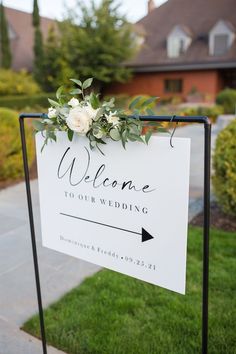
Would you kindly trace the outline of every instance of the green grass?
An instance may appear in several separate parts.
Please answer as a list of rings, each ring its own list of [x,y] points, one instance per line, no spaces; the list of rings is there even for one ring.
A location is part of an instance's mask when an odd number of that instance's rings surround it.
[[[187,281],[187,295],[183,296],[147,283],[108,270],[104,270],[87,279],[78,287],[67,294],[57,302],[45,310],[45,320],[48,343],[68,353],[87,354],[196,354],[201,352],[201,309],[202,231],[198,228],[190,228],[188,243]],[[220,354],[231,354],[236,353],[236,246],[236,233],[228,233],[211,229],[210,266],[209,321],[209,353]],[[39,331],[38,317],[35,316],[24,324],[24,330],[38,337],[40,336]]]

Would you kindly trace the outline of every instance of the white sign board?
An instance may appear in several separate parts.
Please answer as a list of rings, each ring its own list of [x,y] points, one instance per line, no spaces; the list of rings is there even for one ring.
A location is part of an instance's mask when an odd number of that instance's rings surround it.
[[[185,138],[173,138],[174,148],[170,147],[170,138],[154,136],[151,138],[148,146],[141,143],[128,143],[125,151],[119,142],[109,141],[107,145],[102,146],[105,157],[97,150],[90,151],[87,137],[75,137],[71,143],[64,132],[59,132],[57,138],[57,142],[48,143],[42,153],[43,138],[39,132],[36,136],[38,172],[43,246],[102,266],[166,288],[181,293],[185,292],[187,234],[190,150],[190,140]]]

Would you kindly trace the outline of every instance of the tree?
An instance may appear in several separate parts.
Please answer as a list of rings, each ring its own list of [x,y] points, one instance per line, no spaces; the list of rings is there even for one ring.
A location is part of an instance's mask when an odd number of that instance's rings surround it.
[[[1,67],[5,68],[7,69],[11,67],[12,57],[10,48],[10,44],[8,30],[8,26],[5,15],[4,7],[2,2],[1,1],[0,8],[0,49]]]
[[[39,9],[37,0],[34,0],[33,5],[33,11],[32,22],[34,27],[39,27],[40,25],[40,20]]]
[[[38,5],[37,0],[34,0],[32,21],[34,28],[34,63],[33,72],[35,80],[41,85],[42,84],[43,76],[43,62],[44,58],[43,47],[43,40],[41,31],[40,26],[40,18]]]
[[[61,24],[62,42],[63,53],[66,61],[74,72],[74,76],[83,79],[89,77],[94,77],[99,82],[108,83],[112,81],[124,82],[130,77],[130,70],[121,64],[126,60],[132,57],[136,50],[132,36],[133,36],[131,25],[126,21],[125,17],[120,15],[118,6],[115,6],[113,0],[103,0],[98,7],[93,0],[90,6],[78,2],[78,8],[73,10],[73,15],[70,14],[69,18]]]
[[[55,26],[51,26],[49,29],[48,36],[44,48],[43,74],[43,79],[42,86],[45,91],[49,92],[54,91],[61,85],[68,82],[68,77],[72,77],[73,75],[72,71],[69,68],[63,57],[62,53],[62,49],[60,45],[60,37],[59,32],[55,30]]]

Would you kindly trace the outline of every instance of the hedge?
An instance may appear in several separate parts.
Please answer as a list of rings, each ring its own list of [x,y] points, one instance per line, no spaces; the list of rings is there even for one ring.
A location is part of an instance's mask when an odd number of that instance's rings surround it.
[[[225,89],[218,94],[216,99],[216,103],[222,106],[225,114],[234,114],[236,111],[236,91],[235,89],[231,89],[227,88],[229,89]]]
[[[231,215],[236,215],[236,118],[223,130],[219,134],[216,141],[216,146],[213,161],[214,174],[213,179],[213,185],[214,191],[220,205],[225,212]]]
[[[31,94],[35,94],[41,92],[40,88],[33,78],[31,74],[29,74],[26,70],[22,70],[17,72],[10,69],[0,69],[0,96],[9,95],[22,95],[30,93]]]
[[[51,93],[40,93],[42,94],[32,95],[11,96],[0,96],[0,107],[4,107],[11,108],[16,110],[20,110],[25,108],[28,107],[32,107],[32,108],[36,106],[44,107],[48,107],[49,105],[48,100],[46,99],[50,98],[55,99],[55,94]]]
[[[23,166],[21,152],[21,145],[19,127],[18,116],[18,112],[8,109],[4,108],[0,108],[0,139],[1,143],[0,156],[0,181],[10,180],[14,180],[19,178],[23,176]],[[29,166],[31,166],[35,156],[34,142],[33,137],[33,130],[25,123],[26,136],[28,153],[28,158]]]

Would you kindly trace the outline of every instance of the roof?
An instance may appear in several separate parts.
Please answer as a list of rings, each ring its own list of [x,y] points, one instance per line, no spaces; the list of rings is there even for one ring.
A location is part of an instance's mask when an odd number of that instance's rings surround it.
[[[222,56],[216,57],[209,55],[208,36],[210,31],[217,22],[221,20],[231,24],[231,28],[236,28],[235,4],[235,0],[197,0],[193,1],[187,0],[168,0],[166,3],[156,8],[136,23],[144,27],[146,34],[146,40],[138,55],[127,64],[135,69],[135,71],[164,71],[180,69],[185,70],[199,68],[207,69],[221,67],[236,67],[236,38],[227,53]],[[192,42],[187,51],[177,58],[168,58],[167,51],[166,41],[169,34],[177,24],[191,33]]]
[[[32,25],[32,14],[6,7],[4,7],[7,20],[10,27],[11,39],[11,49],[13,54],[12,57],[13,58],[12,67],[13,69],[18,70],[24,68],[31,71],[33,64],[33,57],[34,29]],[[40,24],[43,37],[46,38],[48,31],[51,26],[55,26],[56,21],[45,17],[41,17],[41,24]]]

